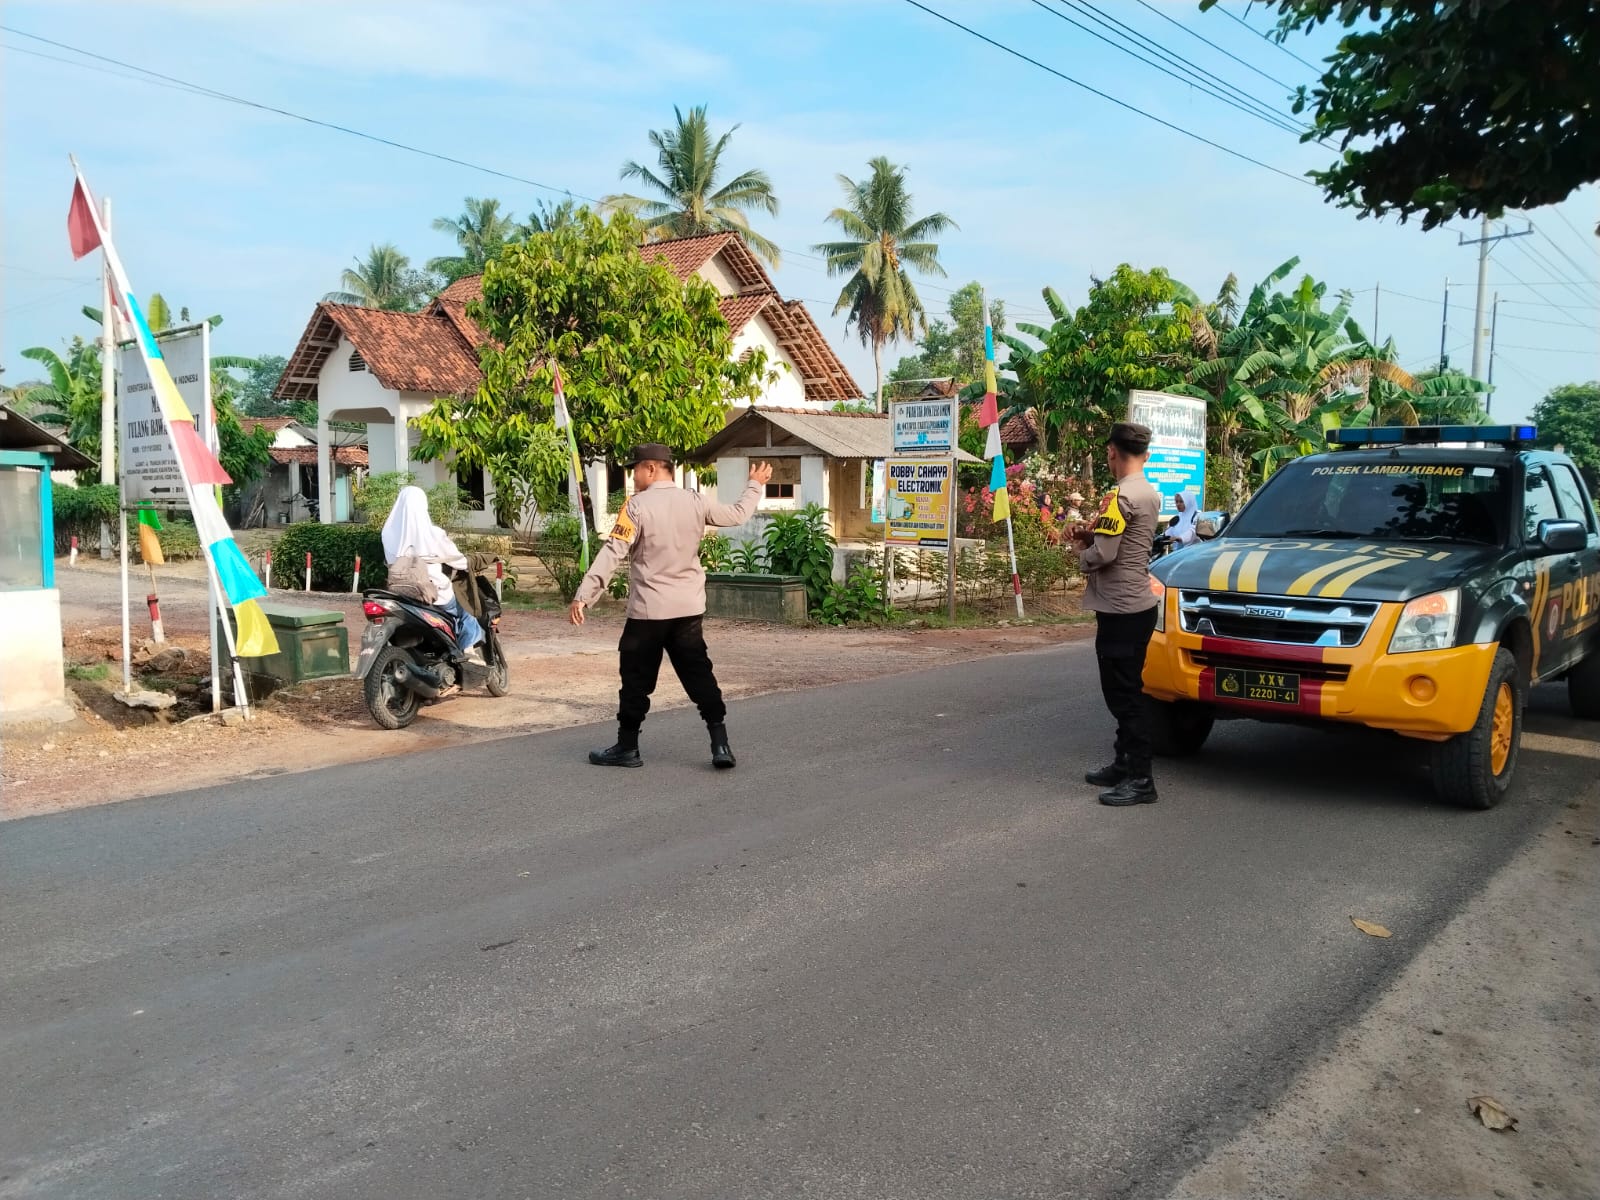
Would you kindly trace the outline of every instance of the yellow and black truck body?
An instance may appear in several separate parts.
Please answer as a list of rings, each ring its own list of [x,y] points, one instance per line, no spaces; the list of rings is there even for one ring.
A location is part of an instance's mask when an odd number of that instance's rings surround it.
[[[1161,595],[1161,615],[1143,669],[1159,748],[1171,754],[1197,751],[1217,717],[1358,724],[1432,742],[1434,783],[1444,797],[1477,808],[1497,803],[1511,782],[1528,687],[1565,678],[1575,714],[1600,718],[1600,518],[1581,474],[1564,454],[1526,449],[1531,427],[1473,431],[1478,438],[1503,437],[1501,444],[1470,447],[1400,443],[1371,447],[1361,439],[1389,436],[1389,430],[1340,431],[1353,448],[1305,457],[1278,470],[1234,519],[1209,539],[1153,563],[1151,587]],[[1429,431],[1394,431],[1409,439]]]

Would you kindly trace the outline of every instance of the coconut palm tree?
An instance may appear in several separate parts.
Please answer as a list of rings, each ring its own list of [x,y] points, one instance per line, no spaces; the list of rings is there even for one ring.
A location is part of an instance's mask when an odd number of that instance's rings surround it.
[[[358,260],[354,268],[344,270],[341,281],[343,290],[327,293],[323,299],[334,303],[397,311],[415,311],[424,303],[432,288],[433,280],[412,268],[408,257],[391,244],[373,245],[365,261]]]
[[[720,232],[736,232],[756,254],[774,266],[780,262],[780,247],[751,229],[745,210],[757,210],[775,216],[780,208],[769,177],[762,170],[746,170],[719,187],[723,154],[737,125],[714,140],[708,125],[705,105],[692,108],[687,116],[675,107],[675,127],[648,133],[657,154],[656,171],[631,160],[623,165],[620,178],[641,182],[656,198],[625,194],[607,196],[603,203],[630,212],[646,222],[650,236],[664,239]]]
[[[838,225],[850,240],[817,244],[813,249],[826,257],[829,275],[850,275],[832,312],[849,311],[845,328],[855,327],[863,343],[873,348],[877,388],[875,397],[881,410],[883,390],[882,352],[885,344],[927,330],[926,313],[906,268],[942,276],[946,274],[938,259],[938,245],[924,239],[958,227],[946,214],[936,213],[920,218],[911,217],[912,197],[906,187],[905,169],[880,156],[869,161],[871,174],[859,183],[841,174],[837,178],[846,195],[846,204],[828,214],[827,220]]]
[[[442,276],[448,283],[482,272],[486,263],[497,256],[508,242],[518,237],[522,232],[518,224],[509,216],[501,213],[499,200],[468,197],[464,199],[464,210],[457,218],[439,217],[431,223],[434,230],[453,236],[460,251],[458,255],[437,257],[427,261],[426,270]]]
[[[538,202],[537,208],[531,212],[527,222],[519,228],[523,237],[544,233],[551,233],[575,224],[580,208],[572,198],[568,196],[553,206],[542,200]]]

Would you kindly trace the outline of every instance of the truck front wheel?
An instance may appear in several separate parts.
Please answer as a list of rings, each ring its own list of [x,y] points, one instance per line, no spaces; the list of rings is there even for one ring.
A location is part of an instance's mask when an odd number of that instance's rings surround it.
[[[1164,757],[1182,757],[1195,754],[1203,747],[1213,727],[1214,713],[1209,705],[1188,701],[1171,702],[1159,700],[1146,696],[1146,705],[1153,749],[1155,753]]]
[[[1496,806],[1509,790],[1519,751],[1527,686],[1510,651],[1498,649],[1473,729],[1433,746],[1432,775],[1435,792],[1442,800],[1468,808],[1487,809]]]

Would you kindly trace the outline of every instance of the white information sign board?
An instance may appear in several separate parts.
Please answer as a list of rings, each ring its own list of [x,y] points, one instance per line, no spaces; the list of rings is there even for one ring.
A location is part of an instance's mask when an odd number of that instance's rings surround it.
[[[142,357],[135,342],[119,343],[117,409],[119,437],[118,457],[125,503],[131,506],[150,501],[165,506],[188,506],[175,452]],[[207,446],[212,444],[212,433],[206,426],[210,410],[209,326],[203,324],[162,332],[156,339],[179,393],[194,417],[196,429]]]
[[[1188,491],[1203,507],[1206,476],[1207,411],[1205,401],[1196,398],[1165,393],[1135,390],[1130,393],[1129,420],[1151,428],[1150,455],[1145,476],[1161,495],[1163,514],[1176,514],[1175,496],[1181,491]]]
[[[959,416],[959,399],[947,398],[900,400],[891,402],[892,449],[894,454],[949,454],[955,449]]]

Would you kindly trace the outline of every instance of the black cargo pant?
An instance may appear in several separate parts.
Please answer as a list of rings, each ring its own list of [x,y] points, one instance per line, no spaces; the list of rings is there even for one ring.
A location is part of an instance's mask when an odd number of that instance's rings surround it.
[[[1097,613],[1096,646],[1102,692],[1107,707],[1117,724],[1115,747],[1116,756],[1134,778],[1150,777],[1152,770],[1152,748],[1142,683],[1142,670],[1149,641],[1154,631],[1158,611],[1153,607],[1145,611],[1133,613]]]
[[[618,717],[620,730],[636,735],[649,711],[651,696],[656,685],[663,654],[669,659],[684,689],[707,724],[721,724],[727,713],[704,639],[702,615],[659,620],[627,619],[619,645],[621,684]]]

